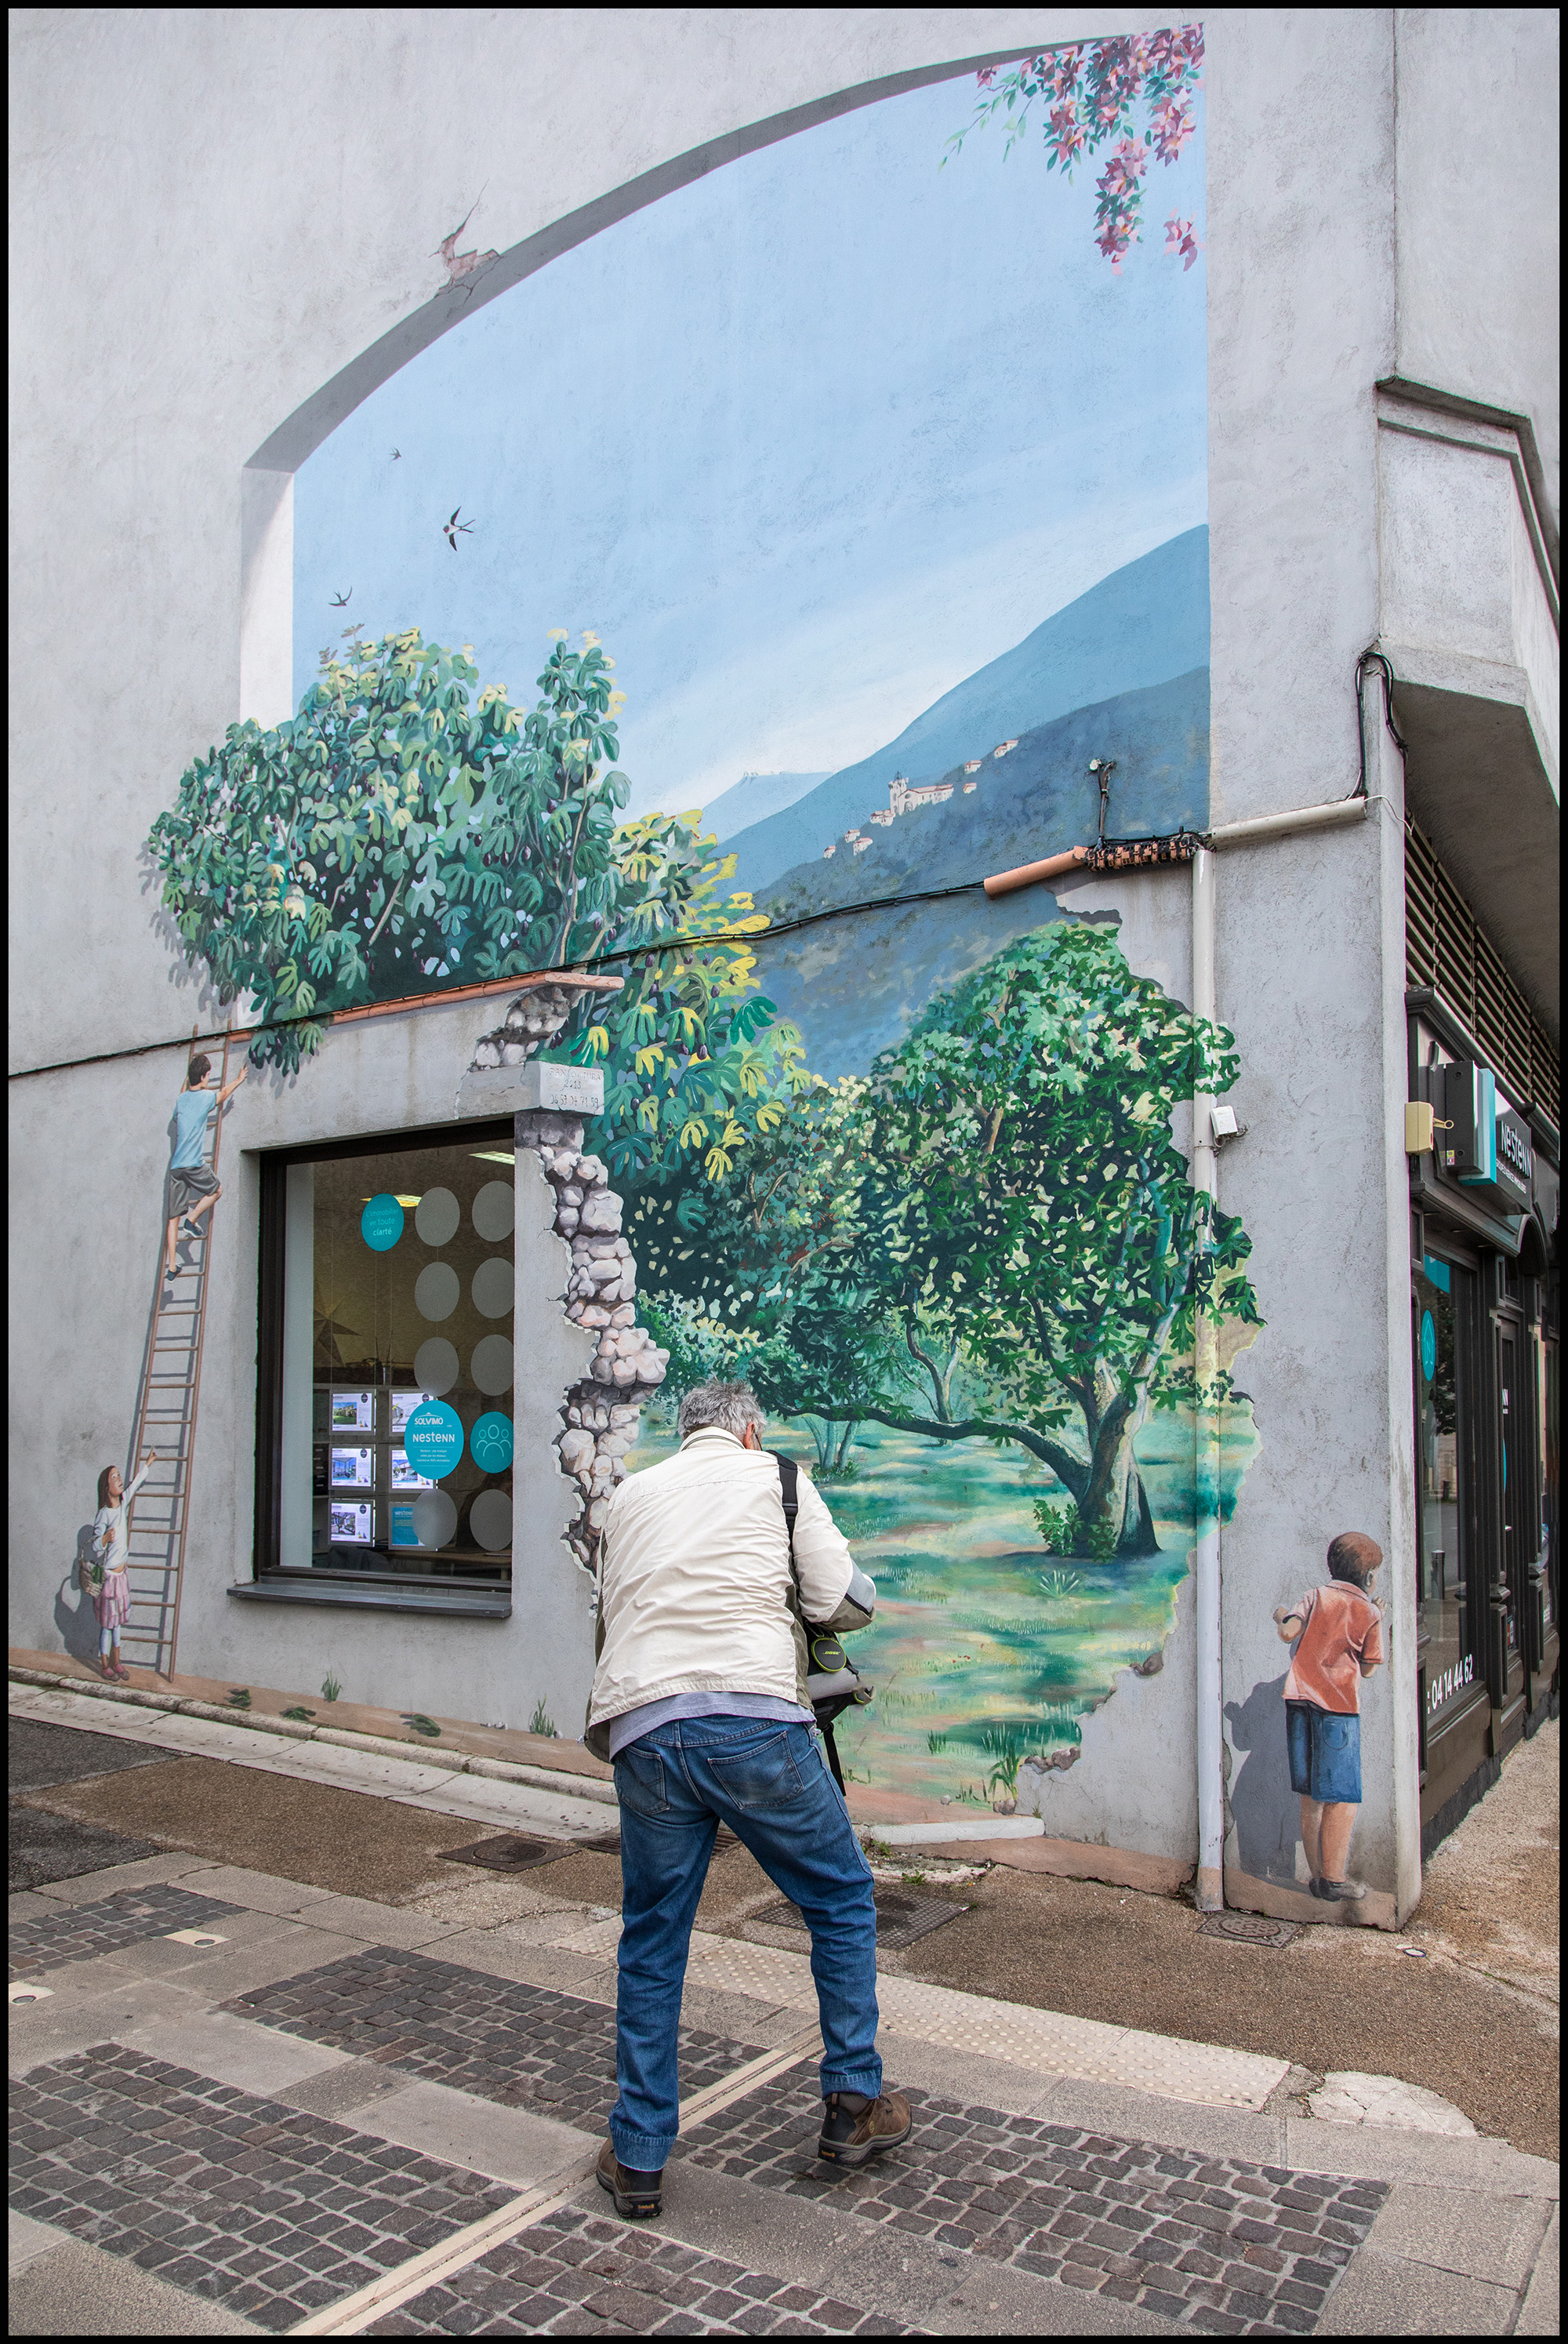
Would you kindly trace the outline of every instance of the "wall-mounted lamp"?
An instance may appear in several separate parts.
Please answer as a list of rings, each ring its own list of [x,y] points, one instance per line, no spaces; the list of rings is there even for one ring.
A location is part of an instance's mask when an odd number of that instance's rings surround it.
[[[1436,1118],[1433,1105],[1424,1101],[1407,1101],[1405,1107],[1405,1128],[1404,1147],[1407,1154],[1415,1156],[1434,1150],[1434,1133],[1436,1129],[1452,1130],[1453,1123]]]

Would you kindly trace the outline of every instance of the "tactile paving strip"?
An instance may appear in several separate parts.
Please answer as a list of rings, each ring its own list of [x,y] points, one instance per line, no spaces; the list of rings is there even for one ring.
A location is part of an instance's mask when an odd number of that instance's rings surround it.
[[[952,2048],[980,2054],[1047,2073],[1114,2084],[1206,2105],[1260,2109],[1290,2069],[1286,2060],[1184,2040],[985,1997],[884,1974],[878,1978],[878,1996],[883,2026]],[[779,1949],[694,1932],[688,1975],[690,1982],[746,1994],[775,2005],[815,2011],[816,1993],[807,1957]]]
[[[97,1902],[75,1906],[60,1905],[57,1913],[14,1925],[7,1933],[10,1975],[37,1976],[57,1967],[183,1929],[211,1929],[220,1934],[223,1921],[239,1917],[240,1908],[175,1886],[156,1885],[123,1891]]]
[[[900,2335],[915,2333],[883,2316],[772,2275],[759,2274],[667,2239],[652,2229],[562,2209],[366,2329],[366,2334],[692,2334]]]
[[[676,2157],[791,2196],[832,2202],[869,2220],[1127,2303],[1209,2332],[1305,2333],[1314,2327],[1326,2299],[1389,2195],[1384,2183],[1334,2179],[1174,2151],[910,2091],[915,2127],[907,2145],[857,2170],[825,2165],[815,2154],[820,2116],[809,2098],[813,2078],[804,2066],[762,2086],[683,2138]]]
[[[512,2200],[515,2188],[226,2086],[110,2043],[32,2072],[12,2086],[13,2208],[125,2259],[175,2286],[279,2333]]]
[[[603,2125],[616,2096],[616,2022],[613,2008],[540,1987],[508,1981],[408,1951],[378,1947],[252,1991],[222,2006],[235,2014],[506,2106],[526,2107],[569,2124]],[[684,2026],[679,2031],[678,2062],[682,2097],[712,2084],[756,2056],[756,2047]]]

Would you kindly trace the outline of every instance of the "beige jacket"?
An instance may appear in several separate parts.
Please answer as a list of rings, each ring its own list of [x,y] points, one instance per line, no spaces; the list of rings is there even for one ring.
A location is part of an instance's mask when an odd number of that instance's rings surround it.
[[[608,1722],[644,1704],[694,1692],[745,1692],[808,1705],[806,1639],[792,1611],[788,1536],[777,1460],[716,1427],[689,1434],[677,1455],[625,1480],[610,1500],[601,1543],[597,1664],[588,1712],[587,1746],[608,1755]],[[794,1549],[802,1610],[811,1624],[842,1631],[863,1625],[874,1610],[875,1593],[807,1475],[800,1472]]]

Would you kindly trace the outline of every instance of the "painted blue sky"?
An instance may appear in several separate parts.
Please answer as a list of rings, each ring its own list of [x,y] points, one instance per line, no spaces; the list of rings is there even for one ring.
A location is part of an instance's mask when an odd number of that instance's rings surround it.
[[[1116,277],[1092,244],[1093,169],[1048,174],[1037,128],[1003,157],[1004,132],[993,124],[939,171],[948,136],[970,117],[975,84],[970,76],[871,106],[719,170],[567,254],[450,332],[360,406],[304,466],[296,483],[296,701],[347,618],[474,648],[483,673],[528,706],[552,626],[599,633],[628,695],[621,744],[635,811],[703,805],[750,770],[835,770],[879,749],[937,698],[1109,572],[1206,518],[1205,275],[1165,256],[1162,221],[1175,209],[1202,224],[1202,128],[1178,165],[1151,171],[1143,237]],[[476,528],[449,551],[440,527],[456,505]]]

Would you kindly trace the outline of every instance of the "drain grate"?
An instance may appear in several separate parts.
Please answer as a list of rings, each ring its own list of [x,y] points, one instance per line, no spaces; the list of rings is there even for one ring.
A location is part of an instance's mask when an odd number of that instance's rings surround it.
[[[1300,1933],[1297,1925],[1248,1914],[1223,1912],[1206,1915],[1200,1925],[1199,1934],[1277,1949],[1289,1945]]]
[[[611,1834],[583,1841],[547,1840],[515,1834],[494,1836],[457,1850],[442,1852],[442,1860],[465,1863],[504,1873],[512,1873],[551,1863],[585,1848],[601,1852],[618,1851],[618,1834]]]
[[[918,1896],[879,1887],[875,1894],[878,1945],[885,1951],[900,1950],[971,1908],[966,1904]],[[771,1927],[797,1930],[809,1935],[809,1925],[799,1907],[785,1900],[753,1915],[754,1922]]]

